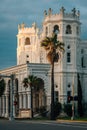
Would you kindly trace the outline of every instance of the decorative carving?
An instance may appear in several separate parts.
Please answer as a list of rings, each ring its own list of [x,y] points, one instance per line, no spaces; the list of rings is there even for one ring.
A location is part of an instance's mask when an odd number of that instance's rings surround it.
[[[79,18],[80,14],[80,11],[78,10],[77,15]]]
[[[64,14],[65,8],[62,6],[60,10],[61,14]]]
[[[23,22],[22,24],[18,24],[18,30],[24,28],[25,26],[25,24]]]
[[[49,8],[48,13],[49,17],[52,13],[52,9],[50,8]]]
[[[32,28],[33,26],[35,30],[37,26],[37,24],[35,22],[32,24]]]
[[[44,17],[48,16],[47,15],[47,11],[45,9],[44,13]]]
[[[23,22],[21,25],[21,28],[24,28],[25,26],[25,24]]]
[[[73,15],[74,17],[76,14],[76,9],[74,8],[72,9]]]

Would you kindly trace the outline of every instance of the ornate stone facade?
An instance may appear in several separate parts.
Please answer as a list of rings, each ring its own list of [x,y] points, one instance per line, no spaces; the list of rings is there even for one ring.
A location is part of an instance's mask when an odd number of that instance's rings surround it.
[[[48,110],[50,106],[51,95],[50,93],[51,91],[51,84],[50,80],[51,80],[50,66],[46,58],[46,53],[44,49],[40,47],[40,41],[46,36],[51,36],[53,32],[57,33],[57,37],[59,41],[64,42],[65,46],[65,50],[64,54],[61,53],[59,61],[55,64],[55,71],[54,75],[55,79],[55,100],[61,102],[62,104],[66,104],[67,102],[67,96],[69,92],[71,96],[72,94],[73,96],[73,89],[74,91],[74,96],[78,94],[77,89],[78,85],[77,74],[81,75],[80,76],[81,85],[82,89],[83,101],[85,113],[87,113],[86,109],[87,107],[87,89],[86,85],[87,73],[87,63],[86,59],[87,55],[87,41],[82,41],[80,38],[81,28],[80,17],[80,13],[78,10],[77,12],[75,8],[70,12],[72,13],[66,13],[64,7],[62,7],[59,14],[53,14],[51,7],[47,12],[45,9],[44,14],[44,18],[42,27],[41,31],[34,22],[32,25],[33,26],[28,28],[24,23],[20,25],[18,25],[17,44],[17,66],[5,69],[0,71],[0,74],[7,75],[9,75],[13,73],[16,75],[16,84],[13,89],[17,88],[16,89],[15,93],[19,94],[17,99],[18,105],[14,107],[14,115],[17,116],[23,117],[23,110],[29,110],[28,113],[30,116],[31,104],[30,106],[31,99],[30,97],[31,93],[29,87],[25,90],[23,87],[22,82],[25,76],[26,77],[32,74],[40,78],[44,81],[44,86],[46,98],[46,105]],[[8,118],[10,109],[9,106],[9,86],[8,88],[9,79],[5,79],[6,81],[6,89],[4,94],[0,99],[0,116],[4,116]],[[77,113],[77,101],[75,101],[75,110]],[[42,102],[44,101],[40,101],[38,98],[38,102]],[[34,106],[35,104],[37,102],[34,102]],[[14,97],[15,99],[15,94]]]

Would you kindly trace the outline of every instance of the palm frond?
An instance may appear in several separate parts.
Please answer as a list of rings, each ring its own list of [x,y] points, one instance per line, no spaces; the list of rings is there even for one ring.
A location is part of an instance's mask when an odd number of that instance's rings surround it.
[[[54,32],[52,35],[52,37],[45,37],[41,42],[41,46],[45,48],[44,49],[48,51],[47,54],[47,58],[50,63],[55,62],[53,61],[58,61],[59,58],[59,54],[56,54],[56,50],[59,50],[60,53],[61,51],[64,52],[64,43],[57,40],[57,36]]]
[[[26,83],[24,82],[28,83],[28,78],[23,78],[25,79],[21,82],[24,83]]]
[[[41,42],[41,46],[48,46],[51,41],[52,41],[50,37],[45,37]]]
[[[28,82],[31,88],[33,86],[34,88],[37,83],[37,77],[33,75],[29,75],[28,78]]]
[[[24,80],[22,82],[24,87],[27,88],[28,86],[28,78],[24,78]]]

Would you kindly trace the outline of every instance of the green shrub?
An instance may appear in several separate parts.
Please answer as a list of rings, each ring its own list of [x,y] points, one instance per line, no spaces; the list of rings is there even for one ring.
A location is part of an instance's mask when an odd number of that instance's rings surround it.
[[[45,106],[41,106],[39,109],[39,111],[41,115],[41,116],[45,117],[47,112],[46,109],[46,107]]]
[[[64,107],[64,111],[68,116],[72,116],[72,105],[70,104],[65,104]]]
[[[57,102],[55,102],[54,107],[54,113],[55,119],[59,114],[60,113],[62,106],[61,108],[61,103]]]

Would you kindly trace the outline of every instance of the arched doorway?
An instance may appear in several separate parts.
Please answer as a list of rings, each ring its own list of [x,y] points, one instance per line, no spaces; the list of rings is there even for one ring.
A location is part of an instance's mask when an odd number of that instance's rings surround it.
[[[38,82],[36,87],[34,87],[33,94],[33,103],[34,113],[36,113],[40,112],[40,109],[45,108],[46,108],[46,96],[44,87],[44,83],[43,79],[39,78],[38,77]]]

